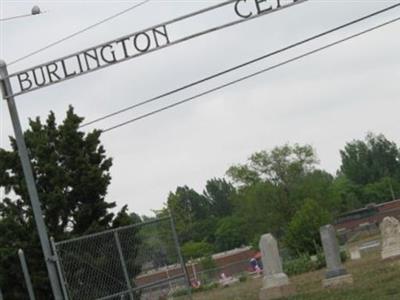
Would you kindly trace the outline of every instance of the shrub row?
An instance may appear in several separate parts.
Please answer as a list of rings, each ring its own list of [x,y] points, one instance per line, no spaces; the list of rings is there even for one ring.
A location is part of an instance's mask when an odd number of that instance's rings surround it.
[[[311,260],[310,256],[305,254],[293,259],[288,260],[284,261],[283,266],[284,272],[289,276],[296,275],[317,270],[324,268],[326,265],[325,258],[323,253],[318,253],[315,260]],[[347,260],[347,255],[345,251],[341,251],[341,258],[343,262]]]

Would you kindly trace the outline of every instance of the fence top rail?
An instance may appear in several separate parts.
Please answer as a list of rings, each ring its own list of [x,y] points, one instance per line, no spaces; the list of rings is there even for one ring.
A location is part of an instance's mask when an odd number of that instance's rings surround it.
[[[140,227],[156,223],[159,223],[171,219],[170,215],[161,218],[157,218],[149,221],[123,226],[116,228],[110,229],[95,233],[82,236],[65,240],[63,240],[55,242],[56,247],[57,246],[70,243],[70,242],[74,242],[91,238],[103,235],[104,234],[112,233],[128,229]]]

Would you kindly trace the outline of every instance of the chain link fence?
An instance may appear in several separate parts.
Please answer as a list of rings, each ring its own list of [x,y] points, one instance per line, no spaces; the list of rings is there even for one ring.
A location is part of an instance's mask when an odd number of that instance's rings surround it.
[[[24,252],[21,248],[18,251],[5,253],[7,261],[12,267],[9,272],[4,272],[0,271],[0,284],[1,282],[0,291],[0,300],[17,299],[25,299],[36,300],[32,283],[32,279],[28,265],[36,269],[35,275],[36,283],[43,283],[43,279],[46,275],[43,274],[43,268],[41,273],[40,265],[35,264],[33,256],[37,254],[37,249],[30,247],[26,247],[31,255],[30,258],[26,259]]]
[[[262,276],[262,274],[253,270],[250,263],[250,259],[243,260],[217,266],[213,268],[202,269],[200,264],[193,263],[186,264],[191,278],[193,289],[193,299],[198,300],[221,299],[237,300],[256,299],[254,296],[259,294],[254,292],[255,289],[259,289]]]
[[[195,289],[197,286],[205,286],[217,284],[222,286],[226,285],[230,285],[237,282],[241,280],[245,277],[252,276],[257,276],[256,272],[252,270],[249,259],[245,259],[245,260],[233,262],[228,264],[216,266],[213,268],[204,269],[199,265],[195,263],[188,263],[187,266],[191,281],[192,285]]]
[[[190,293],[188,276],[181,255],[172,217],[169,217],[154,220],[73,239],[54,243],[55,256],[60,270],[60,275],[66,298],[72,300],[110,299],[115,300],[152,300],[173,299],[173,295],[179,291],[181,296],[179,299],[190,299]]]

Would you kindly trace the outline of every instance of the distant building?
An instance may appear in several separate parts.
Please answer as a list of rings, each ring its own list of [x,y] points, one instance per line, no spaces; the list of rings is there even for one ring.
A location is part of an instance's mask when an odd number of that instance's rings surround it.
[[[400,199],[396,200],[379,204],[370,204],[363,208],[351,211],[341,215],[337,217],[334,224],[335,228],[340,236],[348,236],[352,233],[365,230],[378,230],[379,225],[382,220],[387,216],[395,217],[400,220]]]

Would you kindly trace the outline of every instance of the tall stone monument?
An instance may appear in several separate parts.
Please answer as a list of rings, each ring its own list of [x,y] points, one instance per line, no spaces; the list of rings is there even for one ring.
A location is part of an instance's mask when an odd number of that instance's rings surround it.
[[[270,234],[264,234],[261,238],[259,244],[260,249],[262,254],[263,272],[264,275],[263,280],[263,286],[260,291],[259,298],[261,300],[280,299],[278,298],[287,297],[294,294],[295,290],[294,286],[290,284],[288,276],[283,272],[281,259],[278,247],[277,242],[274,237]]]
[[[320,228],[320,233],[326,262],[327,266],[327,270],[323,282],[323,287],[333,287],[344,284],[353,284],[353,279],[351,274],[348,274],[346,270],[342,264],[340,256],[340,251],[336,236],[335,228],[331,225],[325,225]]]
[[[382,259],[396,258],[396,257],[400,258],[400,222],[396,218],[392,217],[385,217],[380,225],[380,227],[382,238],[382,251],[381,253]]]

